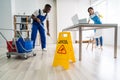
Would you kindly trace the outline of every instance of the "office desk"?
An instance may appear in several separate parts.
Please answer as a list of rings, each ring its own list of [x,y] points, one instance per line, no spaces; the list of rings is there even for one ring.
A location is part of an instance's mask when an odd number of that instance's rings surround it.
[[[117,33],[118,25],[116,24],[78,24],[71,26],[67,28],[65,28],[61,31],[79,31],[79,59],[81,62],[82,58],[82,31],[85,30],[90,30],[99,29],[103,29],[114,28],[114,58],[117,58],[117,35],[118,31]]]

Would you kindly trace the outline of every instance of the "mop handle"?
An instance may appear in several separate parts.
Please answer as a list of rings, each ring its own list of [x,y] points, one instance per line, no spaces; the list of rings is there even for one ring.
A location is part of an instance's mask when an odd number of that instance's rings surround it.
[[[40,23],[38,24],[44,29],[43,25]]]
[[[40,23],[38,24],[44,29],[43,25]]]
[[[0,32],[1,36],[7,41],[7,40],[4,35]]]

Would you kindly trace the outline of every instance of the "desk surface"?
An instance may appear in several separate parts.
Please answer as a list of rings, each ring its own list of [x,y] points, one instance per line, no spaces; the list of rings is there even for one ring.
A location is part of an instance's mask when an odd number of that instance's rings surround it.
[[[87,30],[100,29],[107,28],[116,27],[119,25],[115,24],[83,24],[79,23],[81,24],[77,24],[63,29],[63,31],[71,30],[74,31],[79,30],[79,26],[80,28],[81,26],[82,30]]]

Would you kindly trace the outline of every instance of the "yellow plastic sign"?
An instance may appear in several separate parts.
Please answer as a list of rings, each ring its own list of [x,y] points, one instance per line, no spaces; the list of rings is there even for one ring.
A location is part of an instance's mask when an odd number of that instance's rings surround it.
[[[73,62],[77,61],[75,59],[73,47],[71,37],[70,32],[60,32],[59,35],[57,44],[55,53],[54,58],[53,65],[54,67],[59,66],[61,66],[65,68],[63,69],[68,69],[69,67],[69,61],[71,60]]]

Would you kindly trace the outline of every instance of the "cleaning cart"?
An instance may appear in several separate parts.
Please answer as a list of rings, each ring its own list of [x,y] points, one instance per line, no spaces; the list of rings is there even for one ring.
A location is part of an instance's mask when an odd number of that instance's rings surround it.
[[[14,39],[10,41],[8,41],[6,37],[0,32],[0,35],[6,40],[7,48],[8,52],[6,54],[8,59],[11,58],[11,55],[15,55],[24,57],[26,60],[28,57],[28,55],[32,54],[33,56],[37,56],[36,55],[33,50],[33,41],[29,40],[31,39],[26,39],[26,40],[20,35],[22,34],[18,34],[21,36],[17,39]]]

